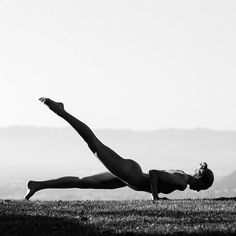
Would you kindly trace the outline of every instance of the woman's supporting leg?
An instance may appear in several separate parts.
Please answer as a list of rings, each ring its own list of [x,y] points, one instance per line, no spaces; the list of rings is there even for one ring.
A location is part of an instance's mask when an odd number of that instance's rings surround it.
[[[85,141],[88,145],[91,150],[100,160],[106,167],[111,173],[123,181],[132,186],[138,186],[140,187],[147,184],[147,178],[143,174],[141,168],[138,163],[134,161],[129,159],[125,159],[121,157],[115,152],[98,140],[98,139],[89,127],[85,124],[64,110],[64,104],[55,102],[48,98],[39,98],[44,103],[53,111],[58,115],[67,121],[80,135]]]
[[[28,184],[28,190],[29,190],[25,198],[27,200],[34,195],[37,191],[45,189],[65,189],[70,188],[91,189],[114,189],[124,187],[127,185],[119,179],[115,177],[115,176],[108,172],[104,172],[106,173],[102,173],[82,178],[70,176],[44,181],[29,181]]]

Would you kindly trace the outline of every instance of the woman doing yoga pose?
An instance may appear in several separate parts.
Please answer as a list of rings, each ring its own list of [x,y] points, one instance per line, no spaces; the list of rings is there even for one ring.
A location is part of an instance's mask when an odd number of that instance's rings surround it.
[[[207,189],[212,185],[214,178],[212,171],[207,166],[205,162],[201,163],[199,168],[195,170],[194,175],[189,175],[180,170],[172,170],[168,171],[158,170],[151,170],[147,173],[143,173],[139,164],[133,160],[129,159],[124,159],[111,149],[102,143],[95,135],[88,126],[65,111],[64,106],[62,103],[55,102],[48,98],[42,98],[38,99],[48,106],[51,110],[64,119],[76,130],[88,145],[90,149],[105,166],[110,171],[82,178],[69,176],[51,180],[43,181],[28,181],[28,193],[25,198],[28,200],[37,191],[50,188],[60,188],[103,189],[114,189],[127,186],[138,191],[144,191],[152,194],[154,201],[160,199],[157,194],[162,193],[167,194],[177,190],[184,191],[189,184],[190,189],[198,191]]]

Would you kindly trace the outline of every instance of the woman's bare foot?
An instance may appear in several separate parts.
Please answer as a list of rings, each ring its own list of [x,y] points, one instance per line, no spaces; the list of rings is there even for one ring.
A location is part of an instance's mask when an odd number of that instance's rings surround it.
[[[36,192],[40,190],[40,189],[37,183],[38,182],[33,181],[29,181],[27,186],[28,188],[27,195],[25,197],[26,200],[29,200],[31,196],[32,197],[35,193]]]
[[[57,114],[60,115],[60,113],[65,111],[64,108],[64,104],[59,102],[56,102],[48,98],[42,97],[38,99],[40,100],[40,101],[46,105],[53,111]]]

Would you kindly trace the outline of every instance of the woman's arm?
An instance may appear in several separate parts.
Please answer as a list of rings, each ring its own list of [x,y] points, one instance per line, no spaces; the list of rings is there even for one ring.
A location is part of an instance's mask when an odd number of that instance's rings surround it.
[[[171,172],[166,171],[154,170],[150,170],[149,173],[149,179],[151,191],[153,198],[154,201],[162,199],[158,197],[158,193],[163,193],[168,194],[176,190],[180,190],[182,191],[187,188],[187,183],[186,174],[182,173],[178,171],[169,171]]]
[[[158,192],[158,171],[156,170],[150,170],[149,173],[149,177],[151,190],[153,198],[153,201],[157,201],[159,199]]]

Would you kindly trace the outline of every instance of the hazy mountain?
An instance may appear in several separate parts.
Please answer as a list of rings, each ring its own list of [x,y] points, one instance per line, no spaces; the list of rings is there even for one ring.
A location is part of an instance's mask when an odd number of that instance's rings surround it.
[[[217,181],[216,182],[213,187],[213,191],[215,192],[217,196],[227,195],[228,196],[236,196],[236,171],[232,172],[234,173],[229,174],[229,175],[222,178]]]
[[[216,178],[215,184],[211,189],[195,195],[193,191],[177,192],[170,196],[176,197],[181,196],[187,197],[190,196],[202,197],[223,194],[227,194],[235,189],[235,177],[236,173],[231,174],[236,168],[236,132],[230,131],[215,131],[204,129],[187,130],[170,129],[166,130],[144,131],[122,130],[95,130],[95,134],[107,145],[113,149],[119,154],[125,158],[131,158],[139,162],[145,173],[150,169],[181,169],[188,173],[192,173],[198,166],[200,162],[206,161],[215,174]],[[17,127],[0,128],[0,158],[1,162],[0,169],[0,198],[5,197],[11,197],[18,198],[24,194],[26,182],[30,179],[43,179],[54,178],[66,175],[84,176],[106,170],[105,168],[90,151],[85,143],[77,133],[71,127],[59,128],[42,128],[30,126],[22,127]],[[149,198],[149,195],[141,195],[131,190],[125,189],[123,190],[106,192],[107,197],[117,198],[127,196]],[[87,196],[88,191],[83,190],[75,191],[71,190],[63,191],[55,191],[57,196],[68,199],[77,198],[81,198],[82,195]],[[95,197],[104,195],[104,190],[98,191],[89,190],[90,195]],[[47,198],[47,191],[41,195]],[[219,179],[224,176],[228,176],[223,179]]]

